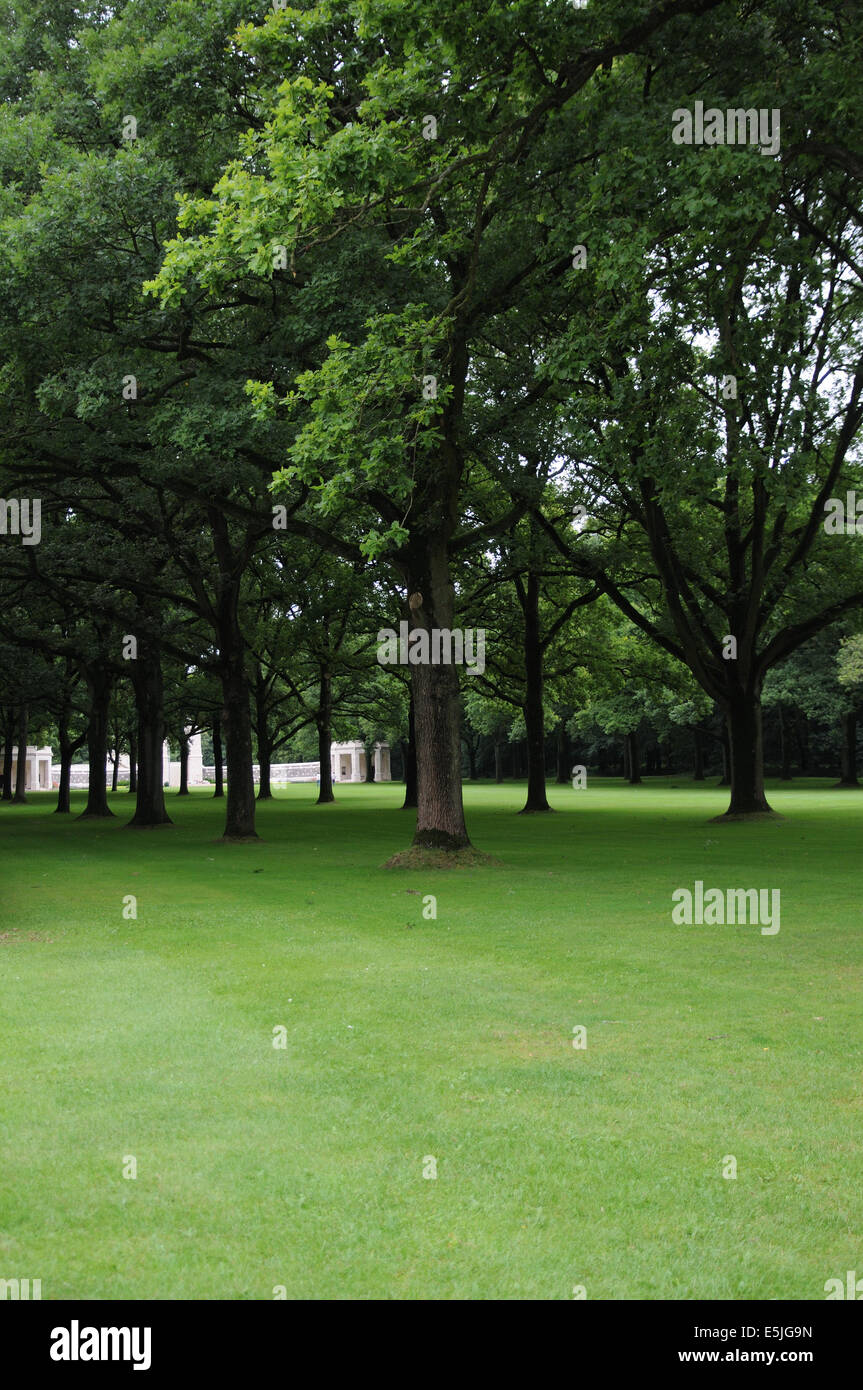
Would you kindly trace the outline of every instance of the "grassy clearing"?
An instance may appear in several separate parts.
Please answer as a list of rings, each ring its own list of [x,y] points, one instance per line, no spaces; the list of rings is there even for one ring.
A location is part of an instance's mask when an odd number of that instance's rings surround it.
[[[476,845],[502,863],[470,870],[387,872],[380,865],[409,842],[413,818],[399,810],[401,787],[338,787],[336,805],[316,809],[311,788],[294,787],[260,809],[260,845],[218,845],[224,802],[170,797],[174,828],[151,834],[53,816],[50,796],[0,811],[0,1043],[4,1057],[0,1137],[0,1277],[42,1278],[43,1298],[271,1298],[278,1284],[293,1298],[569,1298],[580,1283],[590,1298],[824,1298],[824,1280],[861,1267],[861,936],[856,884],[863,820],[863,799],[811,781],[769,791],[785,821],[722,827],[706,823],[727,805],[727,792],[672,779],[635,788],[594,782],[587,791],[551,788],[558,815],[518,817],[524,787],[467,786],[468,823]],[[707,886],[780,888],[782,928],[672,926],[671,891],[701,878]],[[721,1178],[724,1156],[736,1156],[738,1179]],[[138,920],[123,920],[123,898],[136,896]],[[572,1048],[574,1025],[587,1026],[587,1049]],[[423,918],[424,895],[437,896],[437,920]],[[137,1179],[121,1176],[126,1155],[137,1158]],[[437,1159],[437,1180],[422,1178],[426,1156]],[[287,1047],[272,1047],[275,1026],[287,1028]]]

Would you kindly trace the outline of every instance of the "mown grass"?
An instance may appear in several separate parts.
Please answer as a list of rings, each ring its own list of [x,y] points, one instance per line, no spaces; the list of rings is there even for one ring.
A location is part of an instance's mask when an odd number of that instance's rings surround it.
[[[382,863],[408,844],[413,825],[397,787],[339,787],[335,806],[315,808],[312,788],[294,787],[259,809],[260,845],[218,845],[224,806],[205,795],[169,799],[175,827],[148,833],[52,815],[53,798],[33,796],[27,808],[0,808],[0,1032],[4,1097],[0,1120],[0,1278],[42,1278],[42,1298],[269,1299],[280,1284],[291,1298],[571,1298],[577,1284],[592,1298],[824,1298],[824,1281],[863,1267],[861,1179],[860,862],[863,798],[811,782],[769,789],[783,822],[720,826],[706,823],[726,806],[727,792],[669,778],[637,789],[593,780],[588,790],[550,789],[557,815],[518,817],[524,787],[466,786],[473,842],[502,863],[463,871],[386,871]],[[780,888],[782,930],[672,925],[671,892],[699,878],[708,886]],[[726,1155],[737,1159],[737,1180],[721,1177]],[[587,1048],[572,1047],[574,1026],[587,1027]],[[137,898],[137,920],[122,917],[126,895]],[[425,895],[436,895],[437,919],[423,916]],[[137,1179],[122,1176],[127,1156],[137,1159]],[[287,1047],[273,1048],[273,1028],[282,1025]],[[131,798],[111,798],[125,820]]]

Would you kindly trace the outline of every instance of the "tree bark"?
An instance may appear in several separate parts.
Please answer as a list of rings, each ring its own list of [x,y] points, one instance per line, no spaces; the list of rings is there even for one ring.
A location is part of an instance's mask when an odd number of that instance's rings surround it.
[[[85,809],[77,819],[108,818],[114,816],[107,802],[106,773],[108,730],[108,714],[113,683],[113,674],[99,664],[87,667],[86,680],[90,705],[87,739],[88,749],[88,796]]]
[[[189,740],[185,728],[181,728],[178,734],[180,773],[179,787],[177,792],[178,796],[189,796],[188,783]]]
[[[272,799],[271,780],[271,749],[267,740],[262,741],[258,732],[258,761],[259,773],[257,799],[262,800]]]
[[[630,785],[640,784],[642,780],[641,775],[638,735],[636,731],[631,731],[626,734],[625,743],[628,756],[628,767],[627,780]]]
[[[118,743],[112,750],[113,757],[111,789],[112,793],[117,793],[119,774],[119,764],[120,748]]]
[[[750,687],[741,689],[729,698],[726,709],[729,734],[731,782],[731,797],[726,816],[740,816],[772,813],[766,798],[764,784],[762,711],[760,689]]]
[[[414,700],[418,790],[417,821],[413,844],[416,848],[454,852],[471,846],[464,819],[461,772],[461,708],[458,669],[448,662],[412,664],[412,692]],[[446,536],[440,534],[414,533],[409,548],[408,597],[410,631],[425,629],[430,646],[432,629],[452,631],[455,611],[454,588],[451,580]]]
[[[137,794],[137,767],[138,751],[137,734],[135,730],[130,730],[128,738],[129,744],[129,794]]]
[[[374,751],[373,744],[366,744],[364,747],[366,766],[364,782],[369,783],[374,783]]]
[[[136,700],[138,718],[137,733],[137,750],[136,808],[127,828],[152,828],[172,823],[165,806],[163,748],[165,732],[163,683],[160,654],[157,648],[142,639],[131,677]]]
[[[58,736],[60,760],[60,771],[57,801],[55,813],[64,814],[69,814],[71,809],[71,797],[70,788],[71,766],[74,749],[73,742],[68,735],[68,718],[64,712],[58,719]]]
[[[331,748],[332,738],[332,699],[331,676],[328,670],[320,667],[319,697],[316,724],[318,736],[319,776],[319,793],[316,805],[330,804],[335,801],[332,778]]]
[[[841,746],[841,772],[839,786],[844,787],[859,787],[859,782],[857,772],[857,718],[856,711],[842,713],[841,720],[842,741]]]
[[[255,710],[255,730],[257,745],[259,773],[257,800],[272,800],[271,779],[272,741],[270,733],[267,709],[267,685],[261,666],[255,663],[255,688],[254,692]]]
[[[14,723],[10,715],[6,729],[3,766],[3,779],[2,802],[11,803],[13,799],[12,776],[12,769],[14,742]]]
[[[221,732],[221,722],[219,718],[214,718],[212,728],[213,753],[214,757],[214,799],[224,797],[224,777],[223,750]]]
[[[225,732],[227,781],[226,820],[223,838],[229,840],[258,839],[255,828],[255,796],[252,754],[252,732],[248,683],[245,671],[245,654],[242,638],[238,630],[231,632],[222,645],[223,666],[221,675],[224,701],[222,717]]]
[[[27,704],[22,704],[19,711],[17,742],[16,786],[13,801],[17,804],[26,804],[26,789],[27,743],[29,728],[29,714]]]
[[[504,779],[501,741],[495,736],[494,743],[494,758],[495,780],[495,784],[501,784]]]
[[[544,684],[539,608],[540,580],[536,573],[530,572],[523,590],[524,639],[523,644],[526,689],[523,710],[526,732],[528,775],[527,798],[520,814],[538,813],[551,811],[546,792],[544,712],[543,706]]]
[[[416,809],[418,803],[415,716],[413,697],[411,694],[409,705],[409,736],[407,742],[403,742],[405,774],[405,794],[402,809]]]

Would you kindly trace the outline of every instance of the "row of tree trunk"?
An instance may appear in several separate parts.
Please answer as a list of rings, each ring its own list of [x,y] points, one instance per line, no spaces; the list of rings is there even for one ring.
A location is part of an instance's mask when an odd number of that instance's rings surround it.
[[[462,824],[460,713],[457,671],[452,667],[414,666],[408,737],[402,744],[406,786],[404,807],[418,810],[418,843],[429,848],[459,848]],[[225,839],[253,839],[256,834],[249,682],[243,661],[233,658],[222,662],[223,709],[213,724],[216,798],[225,798],[225,768],[227,772]],[[130,741],[130,793],[135,795],[135,811],[129,825],[140,829],[170,824],[163,787],[164,698],[159,643],[142,640],[129,670],[136,701],[137,727]],[[730,812],[755,810],[763,805],[763,760],[760,703],[730,709],[722,742],[723,783],[732,785]],[[531,604],[527,604],[525,630],[527,798],[522,813],[548,812],[542,661],[538,622],[530,623]],[[82,818],[110,817],[105,778],[109,733],[109,710],[115,675],[110,665],[93,662],[84,668],[89,700],[88,748],[89,790]],[[334,801],[331,771],[332,697],[330,674],[322,668],[316,717],[320,766],[319,805]],[[27,705],[21,704],[15,726],[7,723],[3,765],[3,800],[21,803],[25,798],[26,761],[19,757],[14,791],[11,784],[13,733],[20,749],[27,746],[29,723]],[[58,719],[60,766],[57,813],[70,812],[70,768],[84,738],[70,735],[70,710],[64,709]],[[857,787],[857,718],[849,712],[842,717],[842,765],[840,786]],[[256,723],[260,762],[259,799],[271,797],[270,768],[272,740],[260,711]],[[641,782],[642,760],[637,733],[631,730],[624,738],[623,775],[633,785]],[[557,783],[569,782],[570,742],[562,723],[557,734]],[[705,732],[694,729],[694,780],[705,780]],[[790,777],[790,741],[786,717],[780,708],[782,777]],[[181,794],[188,792],[188,740],[180,736]],[[501,740],[494,741],[495,780],[503,780]],[[423,601],[421,594],[411,610],[414,618]]]

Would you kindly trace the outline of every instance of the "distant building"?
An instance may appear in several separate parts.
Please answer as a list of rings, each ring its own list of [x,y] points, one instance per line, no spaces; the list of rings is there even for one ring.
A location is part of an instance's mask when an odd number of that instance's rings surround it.
[[[50,747],[37,748],[33,746],[27,746],[25,756],[25,791],[50,790],[52,785],[52,751]],[[14,789],[17,784],[18,749],[16,745],[12,750],[13,754],[10,786]]]
[[[333,782],[365,782],[367,761],[364,743],[357,741],[331,744],[331,771]],[[272,784],[319,780],[320,763],[316,760],[302,763],[272,763],[270,772]],[[188,764],[188,787],[212,784],[215,776],[215,768],[203,766],[201,734],[189,735]],[[28,779],[31,755],[42,760],[37,776],[46,779],[28,785],[28,790],[59,785],[60,766],[51,766],[51,748],[28,749]],[[372,752],[374,781],[387,782],[392,781],[389,743],[375,742]],[[166,740],[163,746],[163,785],[176,790],[180,784],[180,761],[171,759],[169,745]],[[70,785],[75,788],[86,788],[89,783],[89,767],[87,763],[76,763],[71,766]],[[129,775],[129,758],[122,753],[119,757],[119,779],[127,782]],[[105,770],[106,785],[112,780],[113,766],[109,761]],[[259,781],[259,768],[256,763],[253,770],[255,783]]]

